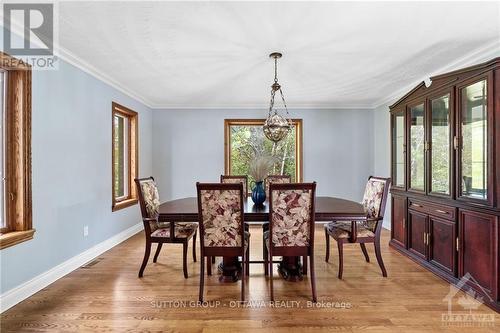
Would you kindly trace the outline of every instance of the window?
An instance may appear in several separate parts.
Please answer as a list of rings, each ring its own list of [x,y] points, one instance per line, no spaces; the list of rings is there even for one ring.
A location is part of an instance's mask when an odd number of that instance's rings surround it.
[[[31,176],[31,67],[23,62],[0,51],[0,105],[1,109],[0,130],[0,249],[8,247],[33,238],[35,231],[32,227]]]
[[[292,182],[302,182],[302,120],[298,119],[292,119],[293,127],[286,138],[276,144],[266,138],[262,130],[264,119],[225,119],[225,175],[248,175],[248,167],[251,160],[255,154],[266,154],[277,157],[270,174],[287,174],[291,176]],[[254,180],[249,174],[249,183]]]
[[[112,187],[112,209],[113,211],[130,206],[137,203],[137,196],[134,181],[138,173],[138,123],[138,116],[136,112],[129,109],[114,102],[112,105],[112,178],[113,182]]]

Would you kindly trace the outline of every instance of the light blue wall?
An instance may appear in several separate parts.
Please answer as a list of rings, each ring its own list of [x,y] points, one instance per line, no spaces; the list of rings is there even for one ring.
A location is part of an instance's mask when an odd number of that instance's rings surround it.
[[[374,123],[373,150],[374,153],[373,158],[374,174],[383,177],[391,177],[390,170],[390,130],[390,120],[389,105],[381,105],[373,110]],[[388,229],[390,229],[391,212],[391,200],[389,195],[385,212],[383,226]]]
[[[226,110],[200,109],[192,110],[154,110],[153,115],[153,148],[155,152],[153,171],[159,185],[160,195],[164,200],[196,195],[195,181],[219,181],[219,176],[224,173],[224,118],[265,118],[267,111],[263,109],[249,110],[244,109]],[[367,178],[373,173],[373,110],[300,110],[294,109],[290,111],[292,118],[303,118],[303,155],[304,181],[317,181],[317,195],[326,195],[361,201]]]
[[[111,102],[115,101],[134,110],[139,113],[139,174],[144,176],[152,174],[152,110],[76,67],[61,61],[57,71],[32,71],[32,187],[34,239],[0,251],[1,269],[0,293],[4,293],[141,221],[139,209],[137,205],[115,212],[111,212]],[[89,236],[83,237],[83,225],[89,225]]]

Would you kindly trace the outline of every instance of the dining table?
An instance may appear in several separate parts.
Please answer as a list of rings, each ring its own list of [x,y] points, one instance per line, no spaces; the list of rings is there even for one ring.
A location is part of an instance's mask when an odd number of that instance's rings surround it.
[[[322,223],[336,221],[361,221],[366,220],[366,214],[363,205],[358,202],[335,197],[321,196],[315,197],[315,223]],[[158,222],[199,222],[197,197],[188,197],[169,201],[160,204],[159,211]],[[267,202],[263,204],[259,205],[254,204],[251,197],[247,197],[244,203],[244,222],[259,222],[264,223],[269,222],[269,206]],[[300,257],[283,257],[278,268],[280,275],[288,281],[301,281],[303,272]],[[235,282],[240,278],[241,270],[241,264],[238,257],[223,257],[223,260],[219,267],[221,273],[220,282]],[[264,264],[263,260],[250,261],[251,265],[257,263]]]

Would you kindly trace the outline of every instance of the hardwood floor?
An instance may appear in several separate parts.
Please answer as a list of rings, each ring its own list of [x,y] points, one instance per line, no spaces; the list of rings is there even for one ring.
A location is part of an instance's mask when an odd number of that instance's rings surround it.
[[[299,283],[285,282],[275,274],[275,289],[276,307],[270,308],[268,282],[264,276],[262,265],[252,264],[247,291],[248,307],[235,307],[239,297],[240,284],[219,284],[217,273],[206,279],[205,298],[209,303],[204,307],[192,307],[189,303],[198,300],[199,264],[189,259],[189,279],[184,279],[182,271],[182,246],[165,244],[156,264],[152,263],[153,251],[142,280],[136,276],[143,256],[144,236],[140,233],[100,256],[98,262],[86,268],[80,268],[2,314],[0,326],[2,332],[45,331],[70,332],[100,331],[183,332],[330,332],[334,330],[349,332],[363,331],[376,332],[420,332],[424,331],[471,332],[498,332],[500,316],[484,305],[472,310],[464,310],[458,301],[466,294],[459,292],[453,299],[453,310],[455,314],[487,315],[493,323],[451,323],[441,320],[448,312],[448,305],[443,299],[450,291],[450,285],[388,247],[389,232],[384,230],[382,244],[383,255],[389,278],[383,278],[376,262],[373,247],[369,246],[370,263],[366,263],[359,245],[346,245],[344,251],[344,280],[337,279],[338,253],[333,240],[329,264],[324,261],[325,242],[323,230],[319,225],[316,234],[316,261],[318,305],[310,308],[311,291],[308,277]],[[262,234],[259,226],[251,226],[251,259],[260,259],[262,251]],[[337,302],[345,307],[328,308]]]

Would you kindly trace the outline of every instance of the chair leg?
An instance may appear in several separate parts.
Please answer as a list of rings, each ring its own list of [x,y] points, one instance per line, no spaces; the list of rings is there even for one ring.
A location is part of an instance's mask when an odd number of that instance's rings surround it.
[[[338,278],[341,279],[342,279],[343,271],[343,243],[341,240],[337,240],[338,249],[339,253],[339,267]]]
[[[250,260],[249,254],[250,255],[249,251],[249,247],[248,245],[246,252],[244,263],[246,267],[246,276],[249,276]]]
[[[212,271],[211,266],[212,266],[211,257],[207,257],[206,261],[207,269],[207,275],[210,276],[212,275]]]
[[[187,240],[183,243],[182,244],[182,269],[184,272],[184,278],[186,279],[188,278],[187,269],[187,250],[188,240],[186,239]]]
[[[242,257],[243,263],[242,268],[241,285],[241,300],[242,302],[245,301],[245,289],[246,277],[248,273],[247,268],[247,264],[248,260],[246,252],[247,253],[249,252],[245,251],[244,252]]]
[[[330,253],[330,237],[325,227],[325,233],[326,249],[325,262],[327,262],[329,261]]]
[[[162,244],[164,243],[159,243],[158,242],[157,247],[153,260],[153,263],[156,263],[157,261],[157,259],[159,255],[162,248]]]
[[[381,257],[380,240],[378,239],[376,239],[374,243],[375,252],[377,261],[381,269],[383,277],[387,277],[387,272],[383,262],[382,255]]]
[[[200,267],[200,277],[199,296],[199,301],[202,302],[203,302],[203,297],[204,281],[204,277],[205,261],[203,255],[204,254],[201,254]],[[208,260],[208,257],[207,258]]]
[[[197,261],[196,256],[196,244],[197,232],[196,230],[193,236],[193,246],[192,251],[193,261],[195,262]]]
[[[268,276],[269,274],[269,269],[268,252],[267,247],[265,243],[265,241],[263,241],[263,252],[264,266],[264,270],[265,276]]]
[[[265,276],[267,276],[269,275],[268,266],[269,266],[268,259],[268,251],[264,237],[262,238],[263,252],[264,266],[264,270]],[[267,231],[269,226],[268,223],[264,223],[262,226],[262,229],[263,235],[265,231]]]
[[[314,253],[311,253],[310,260],[310,274],[312,291],[313,301],[315,303],[317,302],[316,285],[315,274],[314,257]]]
[[[269,256],[269,261],[268,259],[269,265],[269,269],[270,287],[270,293],[271,301],[274,301],[274,297],[273,282],[273,261],[271,256]]]
[[[187,255],[188,245],[188,241],[187,239],[184,243],[183,241],[183,270],[184,276],[187,280],[188,277],[187,264]]]
[[[307,275],[308,256],[303,256],[302,265],[303,263],[302,271],[303,275]]]
[[[364,255],[366,262],[370,262],[369,256],[365,245],[364,243],[360,243],[360,246]]]
[[[140,268],[139,275],[138,273],[139,278],[143,277],[143,273],[149,259],[151,248],[151,242],[147,241],[146,244],[144,256],[143,261]]]

